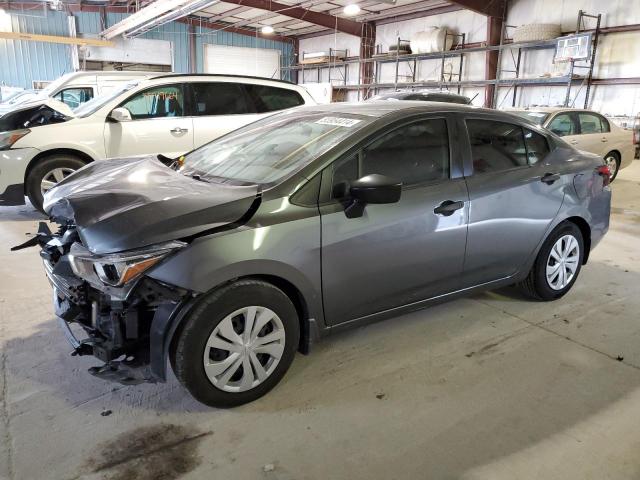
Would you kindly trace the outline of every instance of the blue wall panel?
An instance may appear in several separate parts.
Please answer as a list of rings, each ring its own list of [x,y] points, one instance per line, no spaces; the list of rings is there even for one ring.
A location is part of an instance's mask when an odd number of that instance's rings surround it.
[[[31,88],[33,80],[52,80],[67,72],[72,71],[70,52],[70,47],[66,45],[50,43],[0,39],[0,82],[7,85]],[[11,27],[13,32],[68,36],[69,32],[65,13],[39,9],[26,12],[22,12],[18,15],[11,15]]]
[[[0,40],[0,83],[12,86],[31,88],[34,80],[53,80],[65,73],[72,71],[70,46],[51,43],[7,40]],[[277,49],[281,51],[281,62],[288,65],[293,57],[293,49],[291,44],[244,35],[221,30],[196,27],[196,71],[202,74],[204,44],[216,44],[233,46]],[[66,13],[39,9],[30,11],[10,10],[12,31],[18,32],[64,36],[69,36]],[[140,38],[163,40],[172,42],[174,71],[182,73],[190,73],[189,56],[189,38],[188,27],[185,23],[171,22],[145,34]],[[99,13],[89,12],[75,13],[77,34],[96,35],[103,29]],[[109,12],[106,16],[107,28],[125,18],[126,14]]]

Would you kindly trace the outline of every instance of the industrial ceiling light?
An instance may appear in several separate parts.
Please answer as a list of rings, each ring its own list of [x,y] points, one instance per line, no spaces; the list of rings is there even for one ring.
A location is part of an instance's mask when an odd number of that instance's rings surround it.
[[[269,25],[266,25],[261,28],[262,35],[263,34],[267,35],[275,33],[274,32],[274,28],[273,27]]]
[[[357,4],[349,4],[344,7],[343,11],[345,15],[351,16],[355,15],[359,13],[361,9],[360,8]]]
[[[190,0],[186,5],[170,11],[145,22],[134,28],[129,29],[123,33],[125,38],[134,38],[165,24],[206,8],[214,4],[218,3],[218,0]]]

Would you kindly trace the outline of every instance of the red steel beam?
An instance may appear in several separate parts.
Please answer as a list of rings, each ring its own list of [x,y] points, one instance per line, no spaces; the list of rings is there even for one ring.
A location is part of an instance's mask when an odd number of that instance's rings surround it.
[[[314,11],[300,7],[283,4],[267,0],[224,0],[224,3],[230,3],[278,13],[293,18],[299,19],[313,24],[344,33],[357,36],[361,36],[363,31],[363,23]]]

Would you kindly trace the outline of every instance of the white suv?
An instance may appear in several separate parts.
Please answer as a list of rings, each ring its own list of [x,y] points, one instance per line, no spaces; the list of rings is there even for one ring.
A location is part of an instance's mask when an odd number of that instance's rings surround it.
[[[0,205],[13,205],[24,204],[24,194],[28,196],[34,206],[41,209],[43,194],[66,176],[90,161],[147,154],[161,154],[167,157],[175,158],[220,136],[277,111],[302,105],[315,105],[314,101],[303,87],[284,81],[238,76],[167,74],[129,84],[104,96],[93,99],[73,111],[60,102],[51,99],[44,103],[11,112],[0,119]]]

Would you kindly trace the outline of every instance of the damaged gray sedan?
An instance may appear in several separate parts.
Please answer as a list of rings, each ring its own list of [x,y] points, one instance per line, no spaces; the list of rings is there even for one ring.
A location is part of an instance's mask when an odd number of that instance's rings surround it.
[[[297,351],[308,352],[312,344],[329,333],[389,317],[472,292],[518,284],[535,300],[555,300],[569,291],[592,250],[609,228],[610,196],[608,169],[600,158],[577,151],[552,134],[506,113],[438,103],[410,102],[373,102],[304,108],[279,114],[242,128],[173,161],[154,157],[93,162],[61,182],[45,196],[45,210],[60,227],[54,233],[42,222],[38,235],[18,248],[39,244],[46,273],[53,287],[54,310],[77,355],[92,355],[103,363],[89,370],[97,377],[129,384],[166,381],[168,363],[191,394],[204,404],[227,408],[260,398],[282,379]]]

